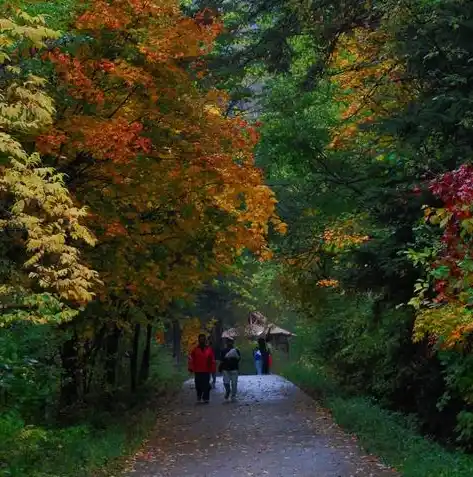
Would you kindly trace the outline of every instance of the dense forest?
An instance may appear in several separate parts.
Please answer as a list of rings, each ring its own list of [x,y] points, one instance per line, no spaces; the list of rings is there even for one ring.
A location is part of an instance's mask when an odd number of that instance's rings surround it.
[[[177,362],[201,329],[234,324],[255,308],[297,332],[287,376],[322,372],[347,394],[368,396],[377,406],[409,417],[417,431],[449,447],[473,450],[473,369],[472,348],[473,258],[469,252],[473,233],[473,62],[473,3],[461,0],[314,0],[192,1],[159,0],[11,1],[0,4],[0,476],[87,476],[126,450],[149,420],[149,395],[170,393],[183,376]],[[134,418],[133,440],[116,415]]]

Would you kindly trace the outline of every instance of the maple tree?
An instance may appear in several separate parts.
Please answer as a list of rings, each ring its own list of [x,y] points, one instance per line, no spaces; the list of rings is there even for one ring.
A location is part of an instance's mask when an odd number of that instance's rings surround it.
[[[264,257],[269,255],[265,237],[270,219],[280,227],[274,207],[276,201],[270,189],[263,185],[262,175],[254,165],[252,151],[257,138],[257,132],[242,120],[224,118],[221,113],[226,101],[225,95],[215,90],[203,91],[196,84],[197,77],[204,74],[200,66],[201,58],[212,46],[212,42],[221,26],[207,11],[191,19],[182,16],[176,2],[122,1],[111,3],[96,1],[76,20],[77,31],[86,33],[94,40],[71,51],[52,50],[45,56],[55,66],[59,95],[56,100],[65,105],[53,127],[36,141],[37,147],[69,175],[69,184],[79,199],[90,207],[92,215],[91,223],[99,240],[97,260],[109,254],[114,258],[99,266],[109,294],[129,291],[136,301],[150,299],[162,310],[175,299],[189,297],[189,291],[207,278],[224,269],[244,247]]]
[[[210,51],[222,25],[208,9],[191,18],[183,16],[176,1],[123,0],[111,2],[97,0],[89,3],[78,13],[70,41],[62,45],[53,44],[41,54],[43,67],[50,73],[51,85],[49,93],[60,106],[50,127],[34,138],[34,145],[48,163],[62,174],[75,202],[88,207],[87,223],[97,240],[96,248],[86,251],[86,259],[99,273],[104,285],[97,288],[97,299],[73,321],[71,339],[63,346],[62,357],[69,383],[64,388],[64,403],[72,403],[89,391],[97,355],[105,363],[108,385],[116,385],[116,355],[121,339],[130,350],[130,374],[132,391],[148,376],[153,325],[167,323],[180,326],[171,308],[189,300],[206,281],[229,270],[237,257],[247,250],[264,260],[272,256],[266,240],[271,230],[284,233],[285,225],[276,214],[274,193],[265,185],[262,172],[254,165],[253,149],[258,140],[258,131],[241,118],[229,118],[224,114],[228,98],[224,92],[204,87],[205,69],[204,57]],[[146,329],[145,347],[141,350],[141,333]]]

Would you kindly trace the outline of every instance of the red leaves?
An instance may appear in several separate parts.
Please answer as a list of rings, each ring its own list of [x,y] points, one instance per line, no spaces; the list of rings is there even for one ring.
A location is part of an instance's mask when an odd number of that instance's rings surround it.
[[[473,166],[467,164],[463,164],[457,169],[442,175],[431,183],[430,188],[433,194],[440,198],[450,208],[455,208],[467,204],[473,204]]]
[[[109,73],[114,72],[116,68],[116,65],[112,62],[108,60],[101,60],[98,65],[99,69],[104,72]]]
[[[123,14],[123,10],[102,0],[95,0],[93,3],[93,7],[82,14],[77,20],[76,25],[78,28],[86,30],[94,30],[104,28],[111,30],[118,30],[127,26],[131,22],[131,17]],[[116,4],[120,4],[124,2],[117,1]]]
[[[40,135],[36,139],[36,147],[38,151],[42,154],[52,155],[54,156],[58,154],[60,150],[61,146],[67,142],[67,136],[61,131],[54,129],[50,129],[47,134]]]
[[[432,265],[432,270],[439,270],[441,266],[447,275],[435,281],[434,289],[437,294],[435,302],[457,302],[461,293],[469,288],[472,281],[471,271],[463,265],[466,260],[470,260],[472,253],[473,224],[470,223],[472,215],[473,199],[473,166],[465,164],[457,169],[444,174],[431,182],[429,188],[434,195],[443,201],[445,205],[444,209],[438,209],[434,211],[427,209],[426,214],[430,222],[439,223],[443,230],[442,242],[444,247],[438,258]]]
[[[96,160],[111,160],[117,163],[127,163],[134,159],[138,153],[149,153],[151,149],[151,141],[147,138],[141,136],[143,126],[140,122],[129,123],[125,118],[118,118],[100,121],[92,117],[83,117],[70,120],[78,137],[74,144],[77,149],[91,153]]]
[[[97,87],[93,80],[89,77],[94,70],[101,68],[101,64],[93,61],[82,61],[78,58],[74,58],[67,54],[56,49],[45,56],[55,65],[57,74],[63,81],[67,85],[69,92],[73,98],[82,99],[90,103],[102,104],[104,100],[104,92],[98,87]]]
[[[107,237],[113,237],[127,235],[127,231],[125,227],[118,221],[115,221],[111,223],[106,225],[104,236]]]

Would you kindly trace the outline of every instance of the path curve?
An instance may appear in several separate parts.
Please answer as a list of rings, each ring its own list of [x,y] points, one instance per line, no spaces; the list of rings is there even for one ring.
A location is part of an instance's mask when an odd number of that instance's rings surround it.
[[[374,458],[363,453],[351,437],[343,433],[324,410],[292,383],[276,375],[263,376],[239,376],[239,399],[237,403],[224,403],[222,379],[217,379],[217,389],[212,392],[210,405],[195,404],[193,381],[186,382],[182,393],[168,409],[164,409],[153,433],[143,450],[135,457],[127,477],[243,477],[247,476],[290,477],[392,477],[397,475]]]

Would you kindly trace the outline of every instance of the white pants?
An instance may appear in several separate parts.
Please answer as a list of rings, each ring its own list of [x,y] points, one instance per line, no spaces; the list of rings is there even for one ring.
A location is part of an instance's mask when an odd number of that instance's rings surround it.
[[[231,393],[231,398],[235,398],[237,393],[238,377],[238,370],[231,370],[233,371],[224,370],[223,373],[223,381],[226,393],[229,394]]]

